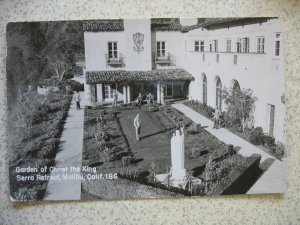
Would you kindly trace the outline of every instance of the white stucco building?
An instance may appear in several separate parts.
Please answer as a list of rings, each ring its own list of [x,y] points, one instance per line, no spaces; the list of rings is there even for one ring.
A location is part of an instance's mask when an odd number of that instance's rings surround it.
[[[255,126],[261,126],[265,132],[273,136],[280,141],[284,141],[284,117],[285,113],[284,100],[284,64],[282,44],[282,25],[280,20],[275,18],[229,18],[225,19],[143,19],[107,20],[84,22],[85,66],[84,71],[86,99],[95,104],[101,104],[112,101],[114,89],[118,92],[119,99],[126,103],[134,101],[140,92],[144,95],[151,91],[158,103],[164,104],[166,98],[180,98],[184,97],[199,101],[213,107],[222,106],[222,102],[218,96],[219,90],[224,87],[236,89],[250,88],[257,98],[255,114]]]

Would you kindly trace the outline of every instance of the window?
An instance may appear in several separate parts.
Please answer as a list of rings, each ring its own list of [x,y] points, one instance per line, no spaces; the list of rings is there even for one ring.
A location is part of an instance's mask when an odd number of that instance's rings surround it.
[[[220,109],[221,111],[222,109],[222,84],[220,79],[217,75],[216,80],[216,107]]]
[[[204,52],[204,41],[195,41],[195,51],[199,52],[198,51]]]
[[[226,42],[226,50],[227,52],[231,52],[231,39],[227,39]]]
[[[111,59],[116,59],[118,58],[117,43],[118,42],[108,42],[108,58]]]
[[[217,52],[218,50],[218,41],[216,40],[214,40],[210,42],[210,52]]]
[[[237,102],[239,94],[241,90],[240,86],[238,81],[234,80],[233,81],[232,89],[234,96],[233,94],[234,99],[233,100],[234,104],[239,103]]]
[[[203,63],[205,60],[205,54],[203,52]]]
[[[203,52],[204,52],[204,41],[200,41],[200,51]]]
[[[157,44],[157,57],[163,57],[161,58],[165,57],[165,52],[166,54],[165,49],[165,41],[158,41]]]
[[[249,38],[243,38],[242,41],[242,52],[247,53],[249,52]]]
[[[241,38],[238,38],[236,44],[236,52],[241,52]]]
[[[264,49],[265,39],[264,37],[257,37],[257,53],[264,53]]]
[[[219,54],[216,54],[216,61],[218,64],[219,60]]]
[[[278,33],[276,34],[275,49],[275,56],[279,56],[280,54],[280,34]]]
[[[268,117],[269,117],[267,121],[268,128],[268,132],[269,136],[273,136],[274,134],[274,127],[275,123],[274,118],[275,120],[275,106],[270,104],[267,104]]]
[[[172,83],[167,83],[164,89],[164,94],[166,97],[173,96],[173,83],[171,82]]]
[[[194,51],[195,50],[197,53],[200,49],[200,42],[199,41],[195,41]]]
[[[236,48],[236,52],[240,52],[238,53],[242,52],[247,53],[249,52],[249,38],[239,38],[237,39]]]

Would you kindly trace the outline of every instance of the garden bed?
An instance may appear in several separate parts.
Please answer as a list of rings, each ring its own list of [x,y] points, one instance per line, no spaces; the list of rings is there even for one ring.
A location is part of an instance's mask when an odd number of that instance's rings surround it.
[[[127,141],[124,136],[117,117],[118,111],[112,110],[108,110],[101,112],[98,108],[91,109],[93,108],[87,109],[86,107],[84,117],[84,129],[83,152],[83,164],[94,167],[100,167],[104,162],[106,167],[111,165],[108,165],[116,163],[119,164],[122,157],[130,154],[130,150]]]
[[[268,135],[264,134],[261,128],[257,127],[252,129],[249,129],[245,128],[243,132],[241,128],[242,127],[234,127],[228,126],[224,120],[224,116],[220,117],[220,122],[221,126],[225,127],[233,133],[247,141],[253,144],[258,146],[261,149],[267,153],[280,160],[284,157],[285,153],[284,150],[284,146],[281,142],[276,143],[274,138]],[[184,104],[207,118],[212,120],[213,116],[214,109],[211,107],[203,104],[199,102],[192,101],[188,101],[184,103]],[[227,112],[223,112],[223,114],[225,113]]]
[[[185,167],[192,176],[200,179],[210,160],[221,168],[227,168],[222,170],[222,174],[225,176],[242,164],[248,160],[242,156],[237,154],[232,147],[220,141],[208,132],[200,125],[195,123],[172,107],[168,106],[163,108],[158,111],[147,111],[140,109],[124,110],[117,112],[110,109],[105,109],[105,114],[100,118],[100,114],[99,109],[86,109],[85,120],[85,132],[83,158],[83,165],[94,166],[103,173],[113,173],[118,174],[118,180],[113,180],[85,181],[83,184],[84,193],[90,193],[101,198],[107,196],[114,198],[125,198],[132,197],[132,193],[123,193],[117,194],[118,191],[112,191],[113,193],[109,195],[110,185],[113,190],[117,185],[130,192],[136,193],[139,184],[141,185],[144,195],[141,197],[156,196],[157,190],[166,191],[167,195],[181,195],[190,196],[191,194],[204,195],[208,193],[207,187],[203,187],[204,183],[195,185],[190,191],[187,186],[182,189],[169,186],[160,183],[155,179],[155,175],[160,174],[169,173],[171,165],[170,141],[174,131],[179,127],[184,126],[185,138]],[[141,136],[141,141],[136,141],[132,122],[134,117],[138,112],[142,121]],[[110,136],[104,140],[103,148],[99,147],[95,138],[95,127],[97,123],[103,123],[100,127],[103,132],[102,137]],[[105,160],[101,155],[105,150],[105,146],[111,149],[109,160]],[[212,185],[216,185],[223,177],[219,177]],[[119,151],[113,151],[118,145]],[[97,184],[100,191],[95,191]],[[94,187],[89,188],[88,183]]]
[[[26,129],[27,135],[21,136],[15,133],[13,146],[15,149],[15,154],[13,158],[10,162],[10,187],[12,197],[17,200],[27,200],[42,199],[46,189],[47,181],[28,180],[24,181],[16,181],[17,174],[25,176],[48,175],[50,171],[40,172],[40,168],[47,166],[48,167],[54,165],[54,161],[58,148],[60,139],[71,102],[72,95],[62,92],[49,93],[47,96],[41,96],[33,92],[28,95],[24,94],[24,97],[31,97],[23,103],[29,102],[26,104],[36,104],[35,108],[31,106],[26,106],[22,112],[25,119],[26,112],[32,119],[30,129]],[[16,171],[16,167],[24,168],[29,167],[37,168],[39,172],[17,173]],[[22,125],[22,121],[20,119],[18,125],[12,124],[10,128],[12,129],[16,126]],[[32,111],[25,110],[25,109],[32,108]]]

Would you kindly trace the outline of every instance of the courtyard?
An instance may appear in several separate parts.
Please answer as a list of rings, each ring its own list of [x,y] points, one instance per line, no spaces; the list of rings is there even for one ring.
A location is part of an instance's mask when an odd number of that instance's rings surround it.
[[[85,180],[82,184],[82,199],[91,194],[94,198],[121,198],[140,197],[145,198],[153,196],[192,195],[221,194],[228,193],[233,194],[246,193],[261,175],[263,171],[259,166],[261,155],[254,151],[247,154],[240,152],[241,146],[234,145],[235,140],[230,144],[222,141],[208,131],[209,127],[205,124],[195,123],[192,117],[177,110],[179,103],[172,106],[163,106],[150,111],[148,107],[135,107],[130,105],[116,108],[107,107],[93,108],[86,108],[84,120],[83,165],[94,167],[100,172],[118,174],[118,180]],[[184,127],[185,139],[184,160],[185,168],[191,183],[200,178],[204,181],[200,184],[192,184],[194,192],[187,187],[176,188],[169,185],[167,181],[161,182],[155,179],[156,175],[169,173],[171,168],[171,138],[177,127]],[[135,131],[133,123],[134,117],[139,113],[141,122],[141,138],[138,142],[135,137]],[[204,176],[209,173],[211,177],[206,180]],[[138,187],[143,187],[142,193]],[[164,191],[163,195],[156,194]],[[209,171],[209,166],[214,167]],[[264,159],[268,157],[263,155]]]

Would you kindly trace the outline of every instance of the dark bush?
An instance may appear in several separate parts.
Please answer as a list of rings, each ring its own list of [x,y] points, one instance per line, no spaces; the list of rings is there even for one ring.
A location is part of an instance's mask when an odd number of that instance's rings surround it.
[[[60,81],[57,86],[61,91],[65,91],[67,86],[71,87],[70,88],[70,91],[84,91],[84,85],[74,80],[62,80],[64,81]]]
[[[275,138],[271,136],[267,135],[264,135],[263,138],[264,145],[265,144],[269,146],[274,146],[275,144]]]
[[[264,136],[263,129],[261,127],[257,127],[255,128],[249,132],[249,134],[248,138],[251,143],[257,145],[264,144]]]
[[[206,113],[209,118],[213,118],[213,114],[215,110],[213,110],[215,109],[209,106],[205,106],[206,108]]]
[[[196,134],[201,132],[201,124],[192,124],[192,125],[188,127],[187,133],[190,134]]]
[[[278,141],[275,151],[275,153],[277,157],[282,158],[282,157],[284,154],[284,147],[283,143],[279,142]]]

